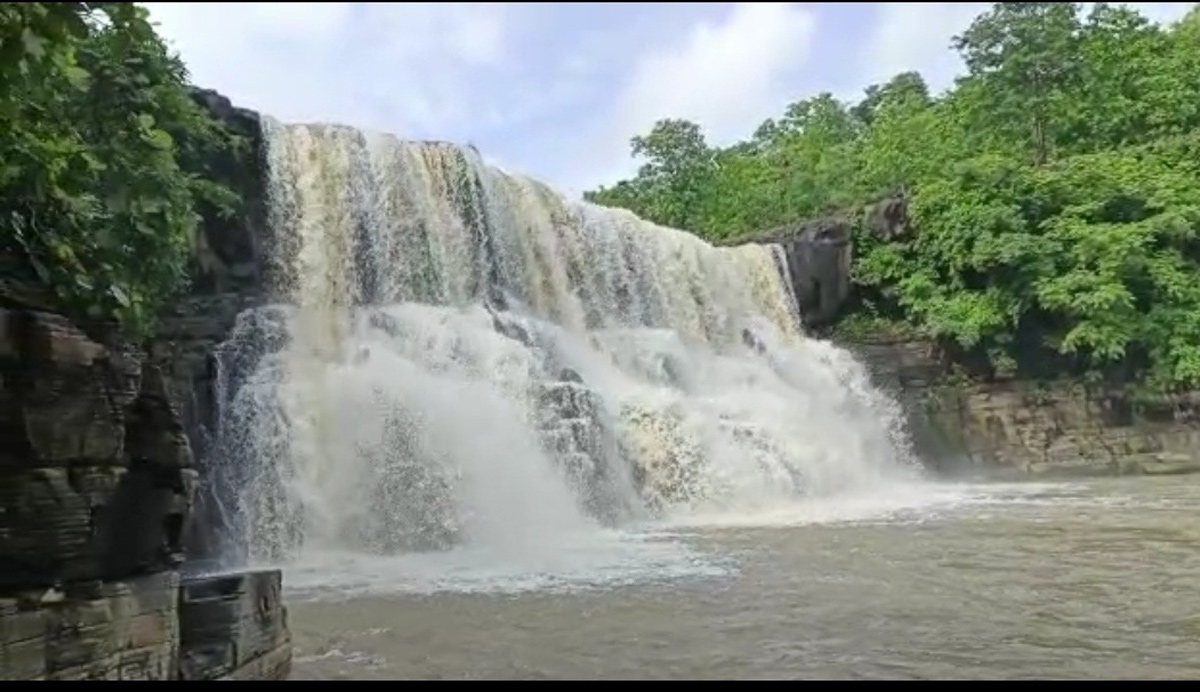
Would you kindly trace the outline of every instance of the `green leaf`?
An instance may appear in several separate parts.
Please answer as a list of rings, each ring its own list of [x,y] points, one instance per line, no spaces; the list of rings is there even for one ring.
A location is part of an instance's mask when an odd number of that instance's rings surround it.
[[[90,77],[90,73],[86,70],[76,65],[68,65],[63,68],[65,77],[70,85],[78,89],[83,89],[87,87]]]
[[[131,303],[129,297],[124,290],[114,284],[108,288],[109,293],[112,297],[123,308],[129,308]]]
[[[31,56],[35,59],[39,60],[45,56],[45,51],[46,39],[35,34],[33,30],[29,27],[24,27],[21,33],[21,40],[26,54]]]

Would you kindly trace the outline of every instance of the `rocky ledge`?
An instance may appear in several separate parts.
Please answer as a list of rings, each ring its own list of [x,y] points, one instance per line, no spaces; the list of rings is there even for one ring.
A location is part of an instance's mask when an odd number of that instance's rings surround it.
[[[292,659],[284,609],[279,599],[280,573],[270,572],[191,580],[181,586],[178,574],[197,476],[188,437],[170,400],[165,372],[168,366],[120,339],[105,325],[79,325],[54,310],[50,300],[6,277],[0,278],[0,679],[132,679],[285,678]]]
[[[1158,475],[1200,472],[1200,398],[1194,395],[1135,404],[1119,396],[1089,389],[1076,382],[1039,383],[1010,379],[985,381],[951,377],[929,342],[914,338],[860,338],[845,344],[866,363],[878,384],[892,391],[904,406],[921,456],[929,465],[945,473],[1013,477],[1060,477],[1122,475]]]

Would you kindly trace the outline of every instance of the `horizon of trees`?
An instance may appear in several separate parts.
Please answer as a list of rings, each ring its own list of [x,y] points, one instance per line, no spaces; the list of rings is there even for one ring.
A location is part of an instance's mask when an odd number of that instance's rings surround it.
[[[944,94],[933,96],[921,75],[910,71],[868,88],[857,103],[841,103],[827,92],[797,101],[731,147],[711,147],[698,124],[678,119],[659,120],[649,132],[631,139],[632,153],[645,161],[634,177],[584,194],[590,202],[629,209],[646,219],[728,244],[757,231],[844,210],[860,211],[865,203],[901,191],[908,196],[914,234],[888,243],[856,228],[853,272],[856,301],[839,328],[899,327],[931,337],[971,371],[981,375],[1018,374],[1041,379],[1066,374],[1100,383],[1162,393],[1200,385],[1200,7],[1169,27],[1156,25],[1128,6],[1099,3],[1086,15],[1073,3],[995,3],[952,41],[967,69]]]

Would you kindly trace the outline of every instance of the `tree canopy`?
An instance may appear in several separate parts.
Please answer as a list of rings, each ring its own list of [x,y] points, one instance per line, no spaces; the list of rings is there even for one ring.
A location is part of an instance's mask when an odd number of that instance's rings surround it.
[[[146,11],[132,3],[2,3],[0,13],[0,250],[17,255],[72,308],[98,319],[117,319],[135,333],[151,329],[158,306],[186,282],[190,242],[199,222],[197,210],[205,203],[228,213],[237,205],[237,196],[206,170],[215,153],[240,144],[191,99],[183,64],[166,47],[147,20]]]
[[[868,88],[859,103],[845,104],[825,93],[793,103],[780,118],[766,121],[746,140],[725,148],[708,145],[696,123],[666,119],[633,141],[633,152],[647,161],[635,177],[586,194],[593,203],[624,207],[658,223],[685,228],[713,241],[732,242],[750,232],[849,209],[903,190],[915,232],[890,242],[857,228],[853,271],[857,298],[845,320],[888,320],[932,338],[985,374],[1068,375],[1165,391],[1200,385],[1200,8],[1172,26],[1158,26],[1128,7],[1099,3],[1087,14],[1071,3],[995,3],[953,41],[966,72],[943,94],[934,96],[919,74],[909,72]]]

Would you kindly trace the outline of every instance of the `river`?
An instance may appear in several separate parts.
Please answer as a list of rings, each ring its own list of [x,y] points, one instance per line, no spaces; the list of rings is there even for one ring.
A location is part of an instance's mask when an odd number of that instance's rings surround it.
[[[293,678],[374,679],[421,678],[472,679],[1030,679],[1173,679],[1200,677],[1200,523],[1195,520],[1200,478],[1177,477],[1018,484],[930,484],[882,496],[826,501],[764,516],[713,517],[670,525],[650,525],[614,538],[608,549],[592,544],[568,547],[509,565],[485,555],[439,555],[391,563],[335,563],[289,572],[291,620],[297,648]]]

